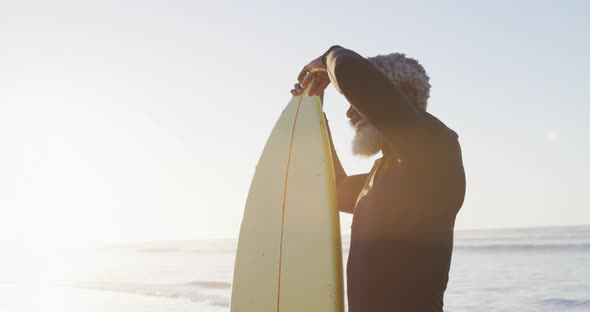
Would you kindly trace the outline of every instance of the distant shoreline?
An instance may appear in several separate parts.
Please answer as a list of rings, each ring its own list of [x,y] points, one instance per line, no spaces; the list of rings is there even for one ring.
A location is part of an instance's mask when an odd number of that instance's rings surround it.
[[[560,225],[540,226],[536,226],[506,227],[500,227],[478,228],[455,228],[455,231],[493,231],[498,230],[496,231],[517,230],[540,230],[545,229],[568,228],[579,228],[590,227],[590,224],[576,224],[574,225]]]

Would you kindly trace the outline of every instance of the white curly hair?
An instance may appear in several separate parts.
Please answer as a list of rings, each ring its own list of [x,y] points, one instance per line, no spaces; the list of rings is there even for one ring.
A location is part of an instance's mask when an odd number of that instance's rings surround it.
[[[404,84],[412,89],[408,92],[404,92],[414,103],[420,109],[426,110],[427,106],[427,102],[430,92],[429,78],[423,66],[415,59],[407,57],[401,53],[394,53],[386,55],[380,55],[366,58],[381,72],[391,81],[398,86]]]

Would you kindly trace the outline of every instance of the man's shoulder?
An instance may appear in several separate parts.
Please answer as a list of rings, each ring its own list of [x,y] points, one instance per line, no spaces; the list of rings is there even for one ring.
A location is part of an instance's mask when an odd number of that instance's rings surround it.
[[[426,111],[422,111],[423,129],[422,133],[426,141],[427,148],[432,159],[445,162],[448,161],[461,161],[461,147],[458,139],[459,137],[457,133],[438,118]]]
[[[458,140],[458,135],[455,131],[450,128],[443,122],[435,116],[426,111],[421,111],[422,117],[424,121],[424,125],[429,133],[441,138],[442,139],[447,139]]]

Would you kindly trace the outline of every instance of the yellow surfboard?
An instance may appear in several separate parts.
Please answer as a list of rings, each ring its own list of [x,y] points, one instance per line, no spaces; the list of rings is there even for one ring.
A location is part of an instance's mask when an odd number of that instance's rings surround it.
[[[266,144],[253,177],[242,220],[234,270],[230,308],[231,312],[342,312],[344,308],[342,258],[338,210],[337,210],[333,167],[327,131],[319,97],[296,96],[289,102],[277,122]]]

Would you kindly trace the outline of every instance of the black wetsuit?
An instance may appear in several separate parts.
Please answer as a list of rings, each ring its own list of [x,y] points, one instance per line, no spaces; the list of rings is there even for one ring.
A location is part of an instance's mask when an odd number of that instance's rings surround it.
[[[361,115],[380,131],[390,144],[383,149],[383,157],[376,162],[371,173],[367,175],[347,177],[333,150],[336,178],[339,186],[346,179],[360,178],[366,182],[358,197],[355,207],[340,207],[342,211],[354,212],[347,270],[349,312],[404,312],[443,311],[443,297],[447,284],[453,244],[453,230],[456,215],[463,203],[465,191],[465,176],[457,134],[429,113],[416,108],[402,92],[400,88],[392,83],[373,66],[369,61],[352,51],[334,46],[324,55],[331,81]],[[347,191],[338,186],[339,192]]]

